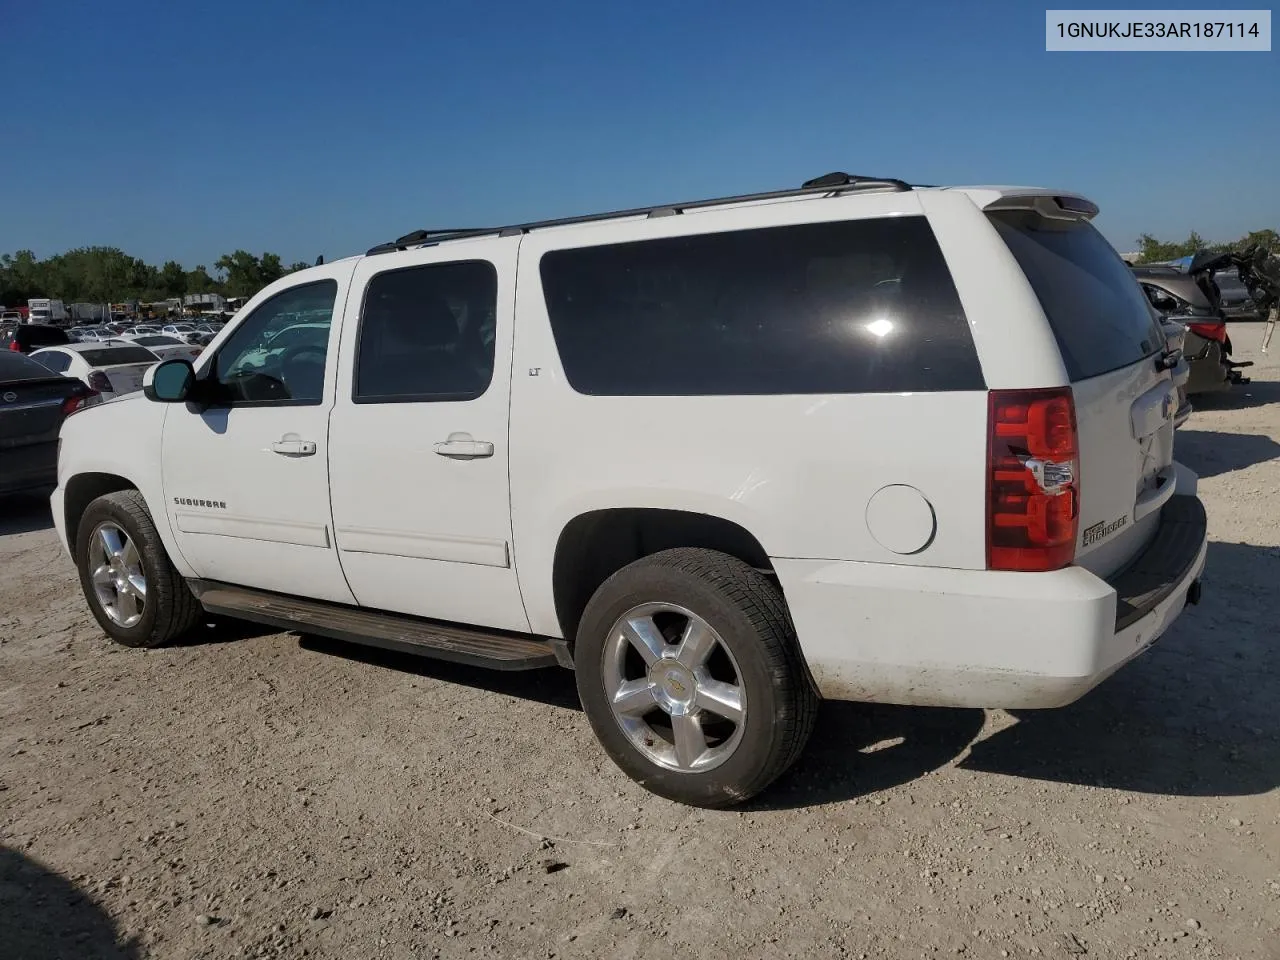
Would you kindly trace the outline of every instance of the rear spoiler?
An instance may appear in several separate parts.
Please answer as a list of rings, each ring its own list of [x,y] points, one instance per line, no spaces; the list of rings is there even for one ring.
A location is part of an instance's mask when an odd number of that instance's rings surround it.
[[[986,211],[1011,210],[1032,211],[1048,219],[1067,220],[1090,220],[1098,214],[1099,207],[1091,201],[1078,195],[1061,193],[1046,190],[1023,193],[1006,193],[981,207]]]

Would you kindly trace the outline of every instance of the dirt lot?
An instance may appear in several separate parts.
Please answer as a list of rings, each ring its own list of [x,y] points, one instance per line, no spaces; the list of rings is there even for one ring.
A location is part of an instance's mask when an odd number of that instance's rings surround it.
[[[1280,381],[1279,348],[1247,391],[1205,406],[1178,436],[1179,458],[1200,472],[1212,530],[1204,597],[1154,650],[1072,708],[1024,715],[825,704],[811,748],[793,773],[746,811],[714,813],[681,808],[642,792],[614,769],[594,742],[567,672],[503,676],[224,623],[180,647],[140,652],[110,646],[92,623],[40,499],[0,502],[0,958],[161,957],[830,957],[1280,957]],[[1260,326],[1232,329],[1239,356],[1256,358]]]

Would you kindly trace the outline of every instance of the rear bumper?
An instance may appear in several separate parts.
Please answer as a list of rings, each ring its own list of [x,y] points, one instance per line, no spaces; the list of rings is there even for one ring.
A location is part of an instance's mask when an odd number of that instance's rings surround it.
[[[875,563],[781,560],[774,561],[808,665],[823,696],[834,699],[957,707],[1044,708],[1073,702],[1153,644],[1178,617],[1203,569],[1207,544],[1204,509],[1196,496],[1174,496],[1162,510],[1160,527],[1148,548],[1124,573],[1107,581],[1078,566],[1043,574],[927,568]]]
[[[56,440],[6,449],[0,457],[0,495],[53,486],[56,482],[57,444]]]

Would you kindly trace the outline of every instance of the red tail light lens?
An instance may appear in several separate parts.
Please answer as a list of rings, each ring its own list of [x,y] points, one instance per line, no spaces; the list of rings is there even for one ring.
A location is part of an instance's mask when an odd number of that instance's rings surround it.
[[[1187,324],[1190,330],[1203,338],[1214,340],[1220,343],[1225,343],[1227,336],[1227,327],[1225,322],[1215,322],[1213,323],[1195,323]]]
[[[112,392],[112,386],[108,377],[100,370],[91,371],[87,379],[88,385],[95,391],[100,392]]]
[[[8,349],[12,352],[21,352],[21,348],[19,343],[16,338],[10,341]]]
[[[97,391],[85,388],[74,393],[63,401],[61,407],[64,418],[84,408],[93,397],[98,396]]]
[[[1078,520],[1079,451],[1073,400],[1069,387],[1044,390],[989,392],[987,555],[989,570],[1048,571],[1068,566],[1074,559]]]

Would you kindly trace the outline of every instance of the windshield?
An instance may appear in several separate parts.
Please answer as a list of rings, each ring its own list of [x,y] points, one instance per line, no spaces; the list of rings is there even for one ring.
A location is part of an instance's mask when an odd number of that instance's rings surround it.
[[[181,342],[173,338],[164,336],[145,336],[136,338],[133,342],[144,347],[178,345],[183,345]]]
[[[1056,338],[1071,381],[1084,380],[1137,363],[1161,349],[1162,338],[1146,298],[1129,267],[1090,223],[1078,220],[1063,221],[1045,218],[1029,211],[997,211],[988,215],[1021,267],[1038,298]]]

